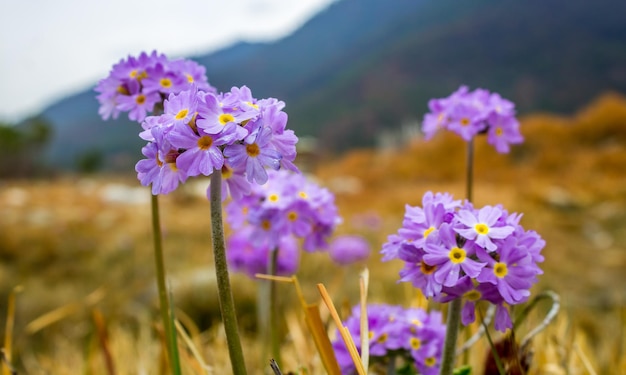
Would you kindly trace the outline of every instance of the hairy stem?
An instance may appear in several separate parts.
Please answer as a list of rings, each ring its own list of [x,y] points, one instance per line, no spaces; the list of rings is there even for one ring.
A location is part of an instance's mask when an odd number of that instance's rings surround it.
[[[217,170],[211,175],[210,192],[210,203],[212,230],[212,241],[219,300],[222,319],[224,325],[233,374],[238,375],[245,375],[246,371],[243,353],[239,335],[235,308],[230,283],[225,251],[225,245],[222,212],[221,186],[222,180],[221,171]]]
[[[166,286],[162,239],[159,210],[158,195],[152,195],[151,203],[152,211],[152,220],[153,238],[156,270],[156,274],[158,290],[160,306],[160,313],[164,329],[170,366],[173,374],[181,374],[179,358],[177,354],[178,352],[176,347],[175,332],[171,329],[170,318],[170,308]]]
[[[440,375],[452,375],[454,367],[456,352],[456,344],[459,330],[462,301],[461,297],[451,301],[448,308],[447,324],[445,341],[442,356],[442,364],[440,370]]]

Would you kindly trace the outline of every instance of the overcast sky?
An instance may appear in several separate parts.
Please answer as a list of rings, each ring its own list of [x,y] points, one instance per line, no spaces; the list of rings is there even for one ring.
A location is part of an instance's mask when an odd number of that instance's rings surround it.
[[[135,55],[143,51],[157,50],[173,57],[204,53],[227,46],[239,40],[264,41],[276,39],[289,34],[334,0],[99,0],[0,0],[0,121],[15,121],[37,112],[62,97],[85,89],[108,74],[111,65],[129,54]]]

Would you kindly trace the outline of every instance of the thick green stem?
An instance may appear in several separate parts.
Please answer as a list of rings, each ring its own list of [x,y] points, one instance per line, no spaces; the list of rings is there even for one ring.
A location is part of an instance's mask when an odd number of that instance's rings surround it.
[[[162,240],[159,211],[158,195],[152,195],[151,203],[152,209],[152,220],[153,238],[156,269],[156,274],[160,306],[160,311],[162,322],[164,329],[170,366],[173,374],[179,374],[181,373],[175,336],[176,332],[172,328],[170,316],[170,306],[166,287]]]
[[[216,170],[211,176],[210,191],[210,201],[213,250],[219,300],[222,319],[224,325],[233,374],[236,375],[242,375],[246,374],[246,370],[242,348],[239,335],[235,307],[231,289],[225,251],[224,231],[223,227],[221,189],[222,178],[220,170]]]
[[[446,336],[442,356],[442,364],[440,370],[440,375],[452,375],[454,367],[456,351],[456,346],[459,328],[462,303],[462,298],[457,298],[449,303],[447,321]]]

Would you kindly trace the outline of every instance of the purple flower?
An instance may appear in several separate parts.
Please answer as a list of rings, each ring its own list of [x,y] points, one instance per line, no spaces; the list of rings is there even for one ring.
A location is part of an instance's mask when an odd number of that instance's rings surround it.
[[[475,253],[473,242],[467,241],[460,247],[457,241],[456,234],[453,229],[449,224],[445,223],[440,227],[438,234],[426,242],[426,253],[422,259],[427,263],[437,267],[434,277],[436,282],[440,283],[447,287],[454,286],[462,276],[466,275],[472,278],[477,277],[486,264],[470,259]]]
[[[369,256],[371,250],[368,242],[362,236],[349,235],[345,235],[336,238],[332,241],[329,247],[329,255],[334,262],[340,265],[347,265],[366,260]]]
[[[198,129],[198,133],[195,132],[187,125],[176,126],[167,136],[173,146],[185,150],[177,159],[177,166],[186,172],[188,176],[197,176],[201,174],[207,176],[211,175],[214,170],[221,170],[224,163],[224,157],[219,146],[223,145],[227,143],[227,139],[219,136],[206,134],[202,129]]]
[[[511,237],[506,239],[499,250],[499,260],[494,259],[482,249],[477,249],[478,258],[482,261],[487,263],[487,267],[484,268],[476,279],[480,282],[487,282],[496,285],[501,295],[506,302],[512,304],[523,302],[530,294],[529,289],[534,281],[536,273],[533,266],[532,258],[528,252],[517,246],[517,242],[515,238]]]
[[[458,213],[458,219],[462,226],[454,229],[462,236],[469,240],[474,240],[476,244],[485,248],[489,251],[495,251],[498,247],[491,239],[501,239],[505,238],[513,232],[515,228],[509,225],[501,226],[495,226],[502,214],[502,210],[498,207],[486,206],[479,210],[477,214],[469,210],[460,210]]]
[[[224,155],[229,158],[229,162],[234,168],[245,164],[247,178],[249,182],[255,181],[260,184],[267,183],[268,177],[265,167],[266,165],[276,170],[279,168],[280,160],[282,156],[277,150],[273,149],[269,143],[271,135],[271,128],[263,128],[251,135],[244,140],[244,144],[235,144],[227,146],[224,151]]]
[[[163,194],[167,194],[176,189],[178,185],[187,179],[187,175],[177,168],[176,161],[179,155],[178,151],[171,146],[163,137],[161,129],[156,128],[152,131],[157,141],[150,143],[142,149],[142,153],[148,158],[139,161],[135,168],[138,173],[138,178],[143,186],[152,185],[152,195]]]
[[[141,122],[146,117],[147,113],[153,110],[155,104],[161,101],[160,96],[156,93],[147,93],[137,92],[130,95],[117,97],[118,102],[117,109],[123,111],[128,111],[130,120]]]
[[[491,120],[492,126],[490,126],[487,135],[487,139],[488,143],[494,146],[499,153],[507,153],[511,150],[509,144],[517,144],[522,143],[524,139],[519,130],[519,123],[515,117],[498,115],[493,115]]]

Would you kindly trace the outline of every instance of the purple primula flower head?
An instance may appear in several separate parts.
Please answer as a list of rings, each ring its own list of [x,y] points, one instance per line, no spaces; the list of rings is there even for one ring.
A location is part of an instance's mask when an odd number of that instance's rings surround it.
[[[366,260],[370,256],[371,248],[367,240],[361,236],[353,235],[344,235],[336,238],[332,241],[329,247],[329,255],[334,262],[340,265],[347,265]]]
[[[367,318],[370,360],[370,369],[377,373],[378,369],[388,370],[390,358],[394,358],[399,365],[409,363],[416,369],[432,367],[434,371],[438,371],[439,367],[446,329],[442,321],[441,313],[435,311],[428,313],[422,309],[380,304],[372,304],[367,306]],[[342,374],[355,374],[356,370],[349,353],[339,333],[332,343]],[[360,354],[362,348],[361,329],[361,309],[358,305],[353,307],[351,315],[343,324],[351,334],[357,350]]]
[[[252,184],[249,194],[237,199],[231,200],[226,206],[226,220],[236,232],[242,228],[250,228],[250,235],[248,240],[253,243],[275,245],[281,238],[290,237],[300,240],[305,251],[325,250],[327,246],[327,241],[340,221],[334,201],[324,195],[325,199],[310,199],[323,195],[316,190],[325,191],[317,185],[309,181],[302,175],[284,170],[275,171],[268,170],[268,182],[264,185]],[[329,213],[333,213],[334,217],[328,218]],[[301,194],[308,191],[311,195]]]
[[[293,275],[297,270],[299,266],[299,253],[297,241],[291,236],[282,237],[276,244],[271,244],[267,242],[254,242],[249,240],[252,235],[252,227],[247,227],[229,237],[227,241],[227,262],[233,271],[245,273],[250,277],[254,277],[255,274],[267,274],[270,270],[271,259],[276,251],[276,266],[275,275],[286,276]]]
[[[519,131],[519,124],[515,116],[515,109],[513,103],[503,98],[498,94],[482,89],[477,89],[471,92],[466,86],[462,86],[447,98],[433,99],[429,101],[429,113],[425,114],[422,127],[426,139],[430,139],[439,129],[448,129],[458,134],[466,141],[471,141],[477,134],[488,133],[487,142],[494,146],[499,153],[508,153],[510,149],[509,145],[523,142],[523,138]]]
[[[100,81],[94,90],[99,93],[97,98],[101,106],[98,113],[106,120],[111,117],[116,118],[120,112],[129,112],[129,119],[141,122],[157,105],[160,109],[164,99],[171,93],[177,93],[191,88],[188,74],[192,76],[196,87],[201,90],[214,91],[203,76],[203,69],[193,68],[195,63],[184,60],[172,62],[164,55],[153,52],[149,55],[144,52],[138,57],[129,56],[113,66],[109,76]]]
[[[537,263],[544,261],[541,252],[546,243],[536,232],[525,230],[520,224],[522,214],[509,214],[501,205],[489,206],[477,209],[469,202],[454,201],[450,195],[427,192],[422,199],[423,207],[407,206],[403,224],[396,234],[391,234],[382,248],[383,260],[399,259],[405,263],[399,273],[400,281],[407,282],[422,290],[425,296],[444,303],[459,298],[466,300],[462,312],[462,324],[468,324],[475,319],[474,310],[476,301],[483,300],[498,306],[500,316],[495,328],[510,327],[510,319],[505,304],[519,304],[528,299],[532,285],[537,282],[537,275],[543,273]]]

